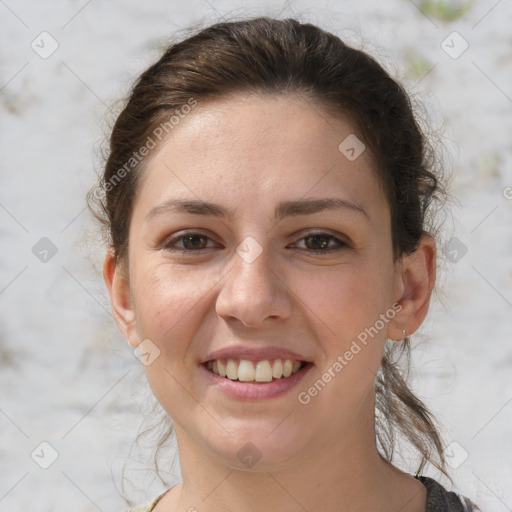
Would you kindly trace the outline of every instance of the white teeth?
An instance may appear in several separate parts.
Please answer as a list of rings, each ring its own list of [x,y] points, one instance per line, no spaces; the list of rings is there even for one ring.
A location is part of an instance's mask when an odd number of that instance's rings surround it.
[[[227,373],[227,377],[232,380],[236,380],[238,377],[238,366],[236,362],[232,359],[229,359],[227,363],[226,371]]]
[[[268,382],[272,381],[272,369],[268,360],[264,360],[258,362],[256,366],[255,377],[256,382]]]
[[[291,361],[287,359],[284,363],[283,368],[283,375],[284,377],[288,377],[292,374],[293,366],[292,361]]]
[[[237,360],[231,359],[225,360],[219,359],[212,361],[208,361],[206,365],[209,370],[218,375],[229,378],[231,380],[238,380],[244,382],[270,382],[274,379],[278,379],[284,377],[289,377],[297,372],[301,367],[301,362],[287,359],[283,361],[282,359],[274,359],[273,364],[268,360],[263,360],[255,362],[248,360]]]
[[[280,359],[276,359],[274,362],[273,371],[273,377],[276,378],[281,378],[283,374],[283,365],[281,360]]]
[[[218,367],[218,372],[222,377],[226,377],[227,375],[226,365],[225,365],[223,361],[219,359],[218,361],[217,359]]]
[[[238,380],[246,382],[253,381],[255,378],[255,370],[252,361],[245,360],[241,360],[238,367]]]

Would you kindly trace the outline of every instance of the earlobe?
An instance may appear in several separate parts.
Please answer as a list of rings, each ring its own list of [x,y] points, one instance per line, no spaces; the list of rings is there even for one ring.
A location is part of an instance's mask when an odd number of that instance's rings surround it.
[[[432,292],[434,287],[436,275],[436,244],[434,238],[425,234],[421,238],[417,248],[414,252],[403,256],[397,276],[397,289],[396,302],[402,307],[388,327],[388,338],[396,340],[403,340],[403,330],[409,335],[414,333],[422,323],[428,311]]]
[[[139,341],[136,333],[135,318],[135,312],[131,303],[129,279],[125,272],[123,272],[120,264],[116,259],[113,249],[109,248],[106,254],[103,267],[103,275],[110,297],[113,315],[117,325],[128,343],[134,347],[138,346]]]

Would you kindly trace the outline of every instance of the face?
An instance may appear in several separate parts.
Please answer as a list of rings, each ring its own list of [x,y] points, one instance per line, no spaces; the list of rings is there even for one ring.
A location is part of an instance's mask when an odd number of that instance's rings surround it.
[[[135,200],[129,235],[129,281],[118,287],[122,329],[133,348],[144,339],[152,362],[144,367],[154,394],[175,423],[179,440],[198,447],[208,456],[237,468],[249,468],[245,454],[259,457],[258,469],[285,467],[329,448],[330,442],[356,434],[374,417],[374,382],[381,360],[386,337],[396,337],[400,306],[392,305],[403,297],[404,275],[393,261],[389,206],[379,185],[369,150],[349,159],[339,148],[341,142],[356,132],[348,120],[327,116],[312,104],[292,95],[247,97],[200,104],[176,128],[147,163]],[[286,375],[292,366],[292,376],[279,378],[280,360]]]

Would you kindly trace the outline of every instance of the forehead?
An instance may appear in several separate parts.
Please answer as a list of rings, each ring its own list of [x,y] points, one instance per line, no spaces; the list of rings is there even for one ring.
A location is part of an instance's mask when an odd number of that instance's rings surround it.
[[[326,108],[298,93],[276,94],[264,94],[237,95],[206,102],[201,102],[188,114],[183,116],[160,147],[160,152],[186,144],[193,144],[186,153],[190,157],[215,154],[218,148],[227,157],[226,148],[232,154],[244,155],[247,160],[254,159],[263,160],[265,156],[272,157],[279,156],[287,160],[300,160],[304,154],[308,154],[308,161],[315,157],[326,157],[326,153],[336,157],[340,155],[338,146],[349,135],[355,135],[355,128],[346,116],[335,116],[325,113]],[[369,160],[369,154],[362,154],[362,160]]]
[[[226,201],[243,196],[248,201],[258,201],[263,195],[270,196],[286,192],[295,196],[336,195],[337,191],[356,200],[366,198],[365,202],[383,201],[380,192],[369,151],[365,150],[354,159],[353,154],[344,152],[348,142],[358,153],[363,146],[348,118],[329,115],[314,102],[297,94],[258,95],[254,94],[227,98],[198,104],[189,114],[183,116],[164,141],[157,146],[146,165],[139,186],[137,202],[151,204],[167,199],[169,195],[178,197],[195,195],[203,199],[218,199],[219,195]]]

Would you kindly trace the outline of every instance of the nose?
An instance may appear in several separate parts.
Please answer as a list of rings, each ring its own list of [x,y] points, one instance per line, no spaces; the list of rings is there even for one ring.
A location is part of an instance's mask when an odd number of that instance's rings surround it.
[[[238,253],[234,253],[230,268],[222,281],[223,285],[217,297],[216,306],[216,311],[219,316],[227,321],[239,320],[244,325],[248,327],[256,327],[270,320],[285,319],[290,316],[292,308],[291,291],[282,273],[278,275],[277,271],[270,267],[266,251],[263,251],[254,261],[250,262],[244,260]]]

